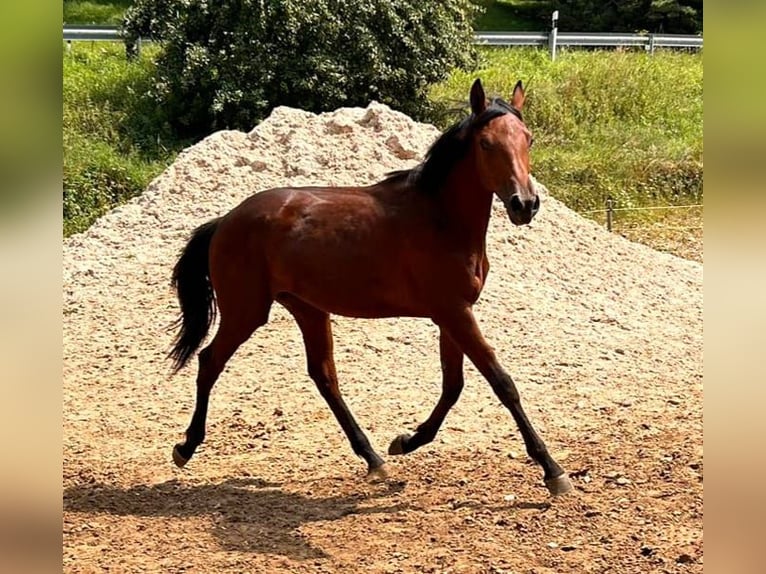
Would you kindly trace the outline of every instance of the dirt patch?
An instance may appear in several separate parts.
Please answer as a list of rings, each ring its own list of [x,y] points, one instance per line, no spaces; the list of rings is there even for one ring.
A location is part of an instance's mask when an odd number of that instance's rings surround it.
[[[106,215],[85,233],[64,240],[64,469],[64,570],[68,572],[225,571],[278,572],[702,572],[703,447],[702,436],[702,265],[631,243],[582,218],[548,196],[531,227],[512,228],[499,204],[489,226],[488,249],[492,270],[476,312],[483,332],[519,385],[528,413],[558,460],[573,474],[575,494],[550,501],[538,468],[530,464],[513,421],[477,372],[467,366],[466,390],[433,443],[406,457],[388,457],[394,478],[382,486],[363,483],[365,464],[357,458],[306,374],[300,333],[288,314],[276,304],[270,322],[239,350],[213,390],[207,440],[184,471],[174,468],[169,453],[189,422],[194,396],[194,366],[170,380],[166,355],[172,336],[165,329],[176,317],[177,305],[169,285],[170,269],[190,230],[260,189],[287,184],[357,184],[375,181],[388,171],[413,166],[439,133],[381,105],[318,115],[280,107],[251,133],[219,132],[187,150],[138,198]],[[342,389],[349,405],[381,454],[394,436],[423,422],[437,400],[440,384],[437,330],[430,322],[416,319],[366,320],[335,318],[336,358]]]

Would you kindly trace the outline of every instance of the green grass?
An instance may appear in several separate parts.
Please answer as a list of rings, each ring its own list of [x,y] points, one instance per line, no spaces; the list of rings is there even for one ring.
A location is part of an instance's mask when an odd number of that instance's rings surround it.
[[[142,192],[153,177],[159,174],[173,159],[186,142],[176,141],[165,124],[161,115],[147,95],[151,85],[150,77],[153,65],[151,58],[152,47],[145,48],[140,59],[127,63],[122,43],[75,43],[69,53],[65,50],[63,60],[63,125],[64,171],[63,175],[64,235],[84,230],[98,217],[113,207]]]
[[[117,25],[121,23],[123,15],[126,9],[132,4],[132,0],[64,0],[63,7],[63,22],[67,24],[106,24]]]
[[[467,89],[475,77],[481,77],[487,92],[508,98],[516,81],[521,78],[527,89],[524,120],[536,136],[532,156],[534,174],[550,188],[552,194],[580,212],[603,208],[607,196],[613,196],[618,207],[629,207],[696,202],[702,201],[703,123],[702,119],[703,55],[661,52],[653,56],[636,52],[596,51],[568,51],[561,53],[555,62],[550,61],[546,50],[526,49],[483,49],[481,68],[473,72],[454,72],[447,81],[433,88],[430,96],[445,107],[467,100]],[[451,119],[445,116],[439,123],[443,126]]]

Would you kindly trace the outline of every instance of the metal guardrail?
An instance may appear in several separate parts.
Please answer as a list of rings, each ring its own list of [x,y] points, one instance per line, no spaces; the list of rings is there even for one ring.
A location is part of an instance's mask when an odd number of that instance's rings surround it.
[[[63,40],[68,42],[75,41],[118,41],[122,40],[119,28],[114,26],[90,26],[82,25],[76,26],[68,25],[64,25],[63,30]]]
[[[606,47],[642,47],[648,51],[653,52],[655,48],[678,48],[701,49],[703,45],[703,36],[663,34],[624,34],[602,33],[570,33],[560,32],[556,34],[555,43],[559,46]],[[475,42],[480,45],[499,46],[551,46],[551,32],[495,32],[489,31],[475,33]],[[119,28],[112,26],[80,26],[64,25],[63,30],[63,41],[118,41],[122,39]]]
[[[659,34],[582,33],[577,33],[557,32],[556,41],[557,46],[604,47],[627,47],[631,46],[642,47],[652,52],[654,48],[680,48],[701,49],[703,45],[703,36],[689,35]],[[495,46],[550,46],[551,34],[547,32],[480,32],[475,35],[477,44]]]
[[[475,43],[483,45],[500,46],[547,46],[549,35],[547,32],[481,32],[475,34]]]
[[[694,48],[703,49],[703,40],[702,36],[682,35],[654,35],[654,45],[658,47],[673,47]]]

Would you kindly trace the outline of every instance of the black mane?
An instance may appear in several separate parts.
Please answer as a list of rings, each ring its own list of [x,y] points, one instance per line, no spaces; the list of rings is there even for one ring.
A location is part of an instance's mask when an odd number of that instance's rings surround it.
[[[477,116],[473,114],[467,116],[450,127],[431,146],[426,154],[424,161],[412,169],[396,171],[389,173],[385,181],[399,180],[406,179],[418,189],[427,194],[437,194],[442,187],[451,170],[468,152],[471,132],[484,126],[490,121],[500,116],[510,113],[516,116],[523,121],[521,112],[501,98],[493,98],[486,110]]]

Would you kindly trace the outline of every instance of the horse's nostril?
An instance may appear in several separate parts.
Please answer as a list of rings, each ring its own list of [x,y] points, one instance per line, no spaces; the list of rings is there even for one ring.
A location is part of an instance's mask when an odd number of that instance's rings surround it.
[[[536,196],[532,207],[532,212],[535,213],[539,210],[540,206],[540,200],[539,196]]]
[[[521,200],[518,194],[514,194],[511,198],[510,203],[511,209],[515,212],[519,212],[523,210],[523,205]]]

